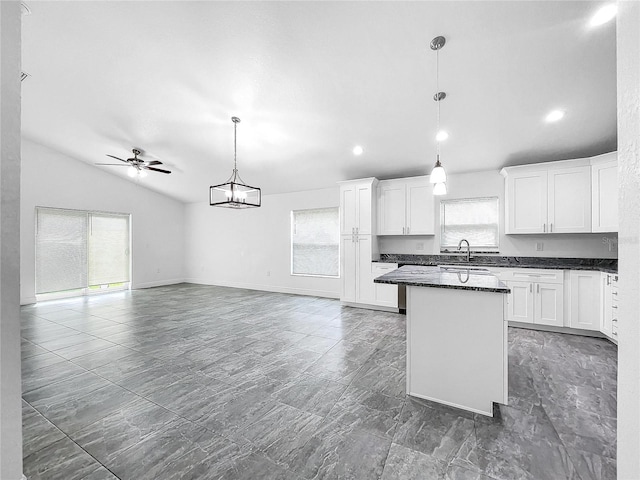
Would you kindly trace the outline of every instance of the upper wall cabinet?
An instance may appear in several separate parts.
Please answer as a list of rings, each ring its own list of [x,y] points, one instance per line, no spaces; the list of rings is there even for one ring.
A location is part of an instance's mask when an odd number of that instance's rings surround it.
[[[366,178],[357,180],[340,182],[340,226],[341,234],[345,235],[358,234],[371,234],[375,233],[375,226],[374,222],[375,212],[375,194],[378,180],[374,178]]]
[[[505,208],[506,225],[505,234],[586,233],[592,232],[591,159],[573,160],[505,168],[500,172],[506,177]]]
[[[435,234],[434,225],[434,202],[432,188],[427,176],[379,181],[377,190],[378,218],[378,235],[431,235]]]
[[[617,152],[611,153],[592,158],[591,172],[592,210],[592,232],[618,232],[618,226],[617,164]]]

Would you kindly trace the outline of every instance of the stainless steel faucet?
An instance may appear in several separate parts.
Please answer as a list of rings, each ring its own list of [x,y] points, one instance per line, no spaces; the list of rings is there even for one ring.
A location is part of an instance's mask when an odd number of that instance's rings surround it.
[[[463,239],[459,242],[457,250],[459,251],[463,248],[462,247],[463,242],[465,242],[467,247],[466,261],[469,262],[470,262],[470,245],[468,241],[469,240]]]

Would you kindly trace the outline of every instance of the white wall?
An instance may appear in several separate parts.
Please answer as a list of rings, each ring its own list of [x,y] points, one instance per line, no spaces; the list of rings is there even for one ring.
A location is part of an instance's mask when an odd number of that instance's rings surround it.
[[[20,2],[0,1],[0,193],[0,479],[5,480],[19,480],[22,476],[21,385],[19,300],[19,276],[20,238],[19,223],[20,201],[20,131],[21,107],[20,103],[21,25]]]
[[[31,303],[35,301],[35,207],[39,206],[123,213],[131,213],[132,237],[132,288],[141,288],[181,282],[184,278],[184,204],[144,187],[144,179],[136,183],[109,173],[98,167],[92,166],[23,138],[22,146],[21,207],[21,303]]]
[[[263,195],[261,207],[256,209],[236,210],[209,206],[205,203],[189,204],[186,208],[185,230],[188,234],[186,240],[186,280],[195,283],[220,285],[288,293],[305,294],[338,298],[340,293],[340,280],[336,278],[326,278],[294,276],[290,275],[290,215],[292,210],[339,206],[339,191],[337,186],[332,188],[285,194]]]
[[[500,204],[500,255],[511,256],[579,257],[594,258],[617,258],[617,234],[573,234],[551,235],[505,235],[504,198],[504,178],[498,171],[484,171],[471,173],[448,175],[447,187],[448,195],[439,198],[447,199],[498,196]],[[379,237],[380,253],[425,254],[439,254],[440,210],[439,200],[436,196],[435,207],[435,236],[397,237]],[[536,243],[543,242],[543,251],[536,251]],[[604,239],[614,239],[610,243],[613,248],[609,251],[609,244]],[[423,244],[424,250],[418,250],[419,243]]]
[[[617,470],[619,479],[640,479],[640,376],[640,139],[640,29],[640,2],[620,1],[617,22],[617,81],[619,181],[620,245],[619,267],[620,281],[618,324],[619,347],[618,352],[618,441]]]

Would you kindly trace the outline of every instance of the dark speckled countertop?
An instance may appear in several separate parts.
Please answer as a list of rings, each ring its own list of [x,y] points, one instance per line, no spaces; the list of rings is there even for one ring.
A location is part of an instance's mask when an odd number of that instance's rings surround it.
[[[483,269],[457,267],[453,268],[413,265],[407,265],[374,279],[374,283],[382,283],[412,286],[456,289],[503,293],[509,293],[510,289],[494,275]]]
[[[609,273],[618,273],[618,259],[569,258],[551,257],[518,257],[487,255],[472,255],[470,263],[466,262],[465,255],[423,255],[401,254],[381,254],[379,262],[396,263],[400,265],[418,265],[431,266],[456,264],[491,267],[526,268],[581,270],[603,271]]]

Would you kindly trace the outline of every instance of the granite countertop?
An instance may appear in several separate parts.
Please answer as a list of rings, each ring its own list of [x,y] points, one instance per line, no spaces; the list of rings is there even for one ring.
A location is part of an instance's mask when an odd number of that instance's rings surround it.
[[[494,275],[490,274],[486,269],[449,268],[414,265],[406,265],[374,279],[374,283],[392,284],[412,286],[456,289],[504,293],[509,293],[510,289]]]
[[[470,262],[466,263],[466,255],[423,255],[401,254],[381,254],[379,262],[396,263],[400,265],[418,265],[431,266],[457,264],[474,266],[520,268],[562,269],[573,270],[583,270],[600,271],[608,273],[618,273],[618,259],[569,258],[551,257],[519,257],[488,255],[472,255]]]

